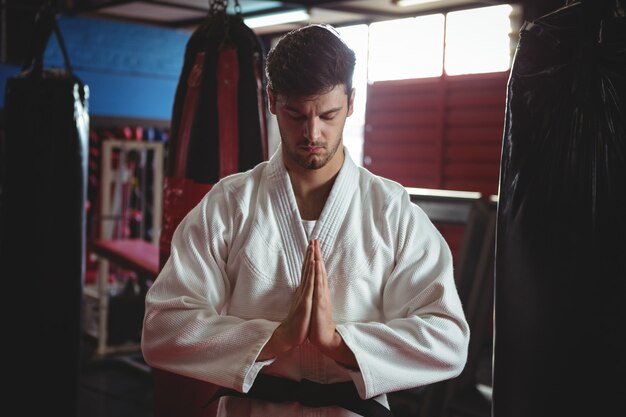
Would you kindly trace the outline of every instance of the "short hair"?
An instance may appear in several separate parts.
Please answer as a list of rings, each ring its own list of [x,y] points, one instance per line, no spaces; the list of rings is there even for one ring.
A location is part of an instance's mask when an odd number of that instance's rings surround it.
[[[280,94],[290,96],[311,96],[328,92],[338,85],[343,84],[348,95],[352,92],[352,81],[356,59],[354,51],[342,40],[339,34],[332,26],[323,24],[313,24],[293,30],[282,36],[274,47],[269,51],[266,61],[266,72],[268,83],[274,94]]]

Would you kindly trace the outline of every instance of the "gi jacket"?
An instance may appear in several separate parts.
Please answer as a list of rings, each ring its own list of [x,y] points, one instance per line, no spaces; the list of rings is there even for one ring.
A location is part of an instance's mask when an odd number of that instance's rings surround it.
[[[256,362],[260,351],[288,312],[292,297],[300,281],[301,269],[308,242],[288,175],[279,148],[272,158],[249,171],[232,175],[220,181],[182,221],[174,233],[170,257],[147,294],[142,341],[143,354],[149,365],[244,392],[249,390],[257,374],[261,372],[296,380],[306,379],[323,383],[353,380],[362,398],[375,398],[386,405],[385,393],[424,385],[458,376],[466,361],[469,331],[455,285],[450,248],[423,211],[412,202],[402,186],[355,165],[346,152],[345,160],[311,236],[319,240],[328,275],[336,328],[357,359],[359,370],[350,370],[321,354],[314,345],[307,343],[272,360]],[[342,408],[306,409],[296,404],[275,404],[240,398],[226,398],[220,404],[220,413],[230,416],[345,415],[354,415]]]

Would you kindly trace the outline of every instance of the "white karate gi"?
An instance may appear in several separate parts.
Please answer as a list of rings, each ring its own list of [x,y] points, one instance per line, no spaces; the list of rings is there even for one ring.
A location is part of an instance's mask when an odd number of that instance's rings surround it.
[[[308,243],[289,178],[279,149],[270,160],[247,172],[233,175],[220,181],[182,221],[174,234],[170,257],[147,294],[142,341],[143,354],[149,365],[244,392],[248,391],[259,371],[295,380],[308,379],[318,382],[329,383],[353,380],[362,398],[373,398],[387,405],[385,393],[428,384],[457,376],[466,362],[469,331],[454,282],[452,260],[448,246],[422,210],[411,202],[405,188],[355,165],[348,154],[310,238],[319,240],[328,275],[336,328],[356,357],[360,371],[349,370],[323,355],[309,343],[271,360],[256,363],[257,356],[278,325],[286,317],[294,293],[300,281],[301,268]],[[287,405],[230,397],[221,399],[219,414],[230,416],[354,416],[340,407],[306,408],[296,403]]]

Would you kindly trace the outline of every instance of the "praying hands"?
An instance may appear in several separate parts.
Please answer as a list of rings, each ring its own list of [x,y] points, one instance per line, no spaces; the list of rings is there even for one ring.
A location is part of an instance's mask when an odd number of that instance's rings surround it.
[[[307,339],[325,355],[347,367],[354,368],[358,367],[355,357],[336,330],[332,312],[332,304],[325,265],[321,253],[320,245],[318,240],[313,240],[309,243],[302,267],[301,280],[292,300],[291,306],[286,318],[277,328],[268,342],[260,353],[258,360],[265,360],[277,356],[294,348],[304,343]]]

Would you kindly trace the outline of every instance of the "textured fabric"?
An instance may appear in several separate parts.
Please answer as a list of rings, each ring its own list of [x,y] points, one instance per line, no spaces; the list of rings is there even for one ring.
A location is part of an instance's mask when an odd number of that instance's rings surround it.
[[[170,257],[147,294],[142,344],[145,360],[152,366],[244,392],[248,391],[258,372],[299,380],[332,383],[353,380],[362,398],[374,398],[386,405],[385,393],[423,385],[454,377],[460,373],[466,360],[469,331],[454,282],[450,250],[440,234],[420,208],[411,202],[404,188],[397,183],[378,177],[354,164],[348,154],[310,238],[319,240],[328,275],[337,329],[357,359],[360,371],[352,371],[324,356],[312,345],[307,343],[273,360],[256,363],[258,354],[288,311],[292,296],[299,283],[301,267],[307,247],[307,238],[279,148],[270,161],[264,162],[247,172],[235,174],[221,180],[183,220],[174,234]],[[354,414],[338,407],[306,408],[295,403],[276,404],[242,398],[225,398],[220,401],[219,414],[231,416],[350,416]]]

